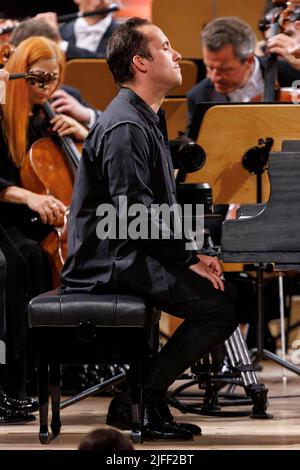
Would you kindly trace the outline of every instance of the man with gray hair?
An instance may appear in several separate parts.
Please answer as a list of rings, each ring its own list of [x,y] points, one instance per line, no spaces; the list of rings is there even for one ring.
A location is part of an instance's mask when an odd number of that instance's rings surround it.
[[[193,87],[187,94],[189,119],[190,125],[197,103],[203,102],[249,102],[255,97],[262,95],[264,90],[264,74],[266,67],[266,58],[255,57],[256,38],[255,33],[247,23],[237,17],[220,17],[213,20],[206,25],[201,34],[203,58],[207,73],[206,77]],[[283,60],[278,60],[278,80],[280,86],[291,86],[292,81],[296,79],[296,71]]]
[[[203,56],[203,60],[206,67],[207,76],[191,89],[187,96],[190,119],[192,118],[197,103],[205,101],[220,102],[245,102],[262,93],[264,85],[262,68],[258,58],[255,55],[256,37],[253,31],[249,25],[237,17],[221,17],[213,20],[205,26],[201,34]]]

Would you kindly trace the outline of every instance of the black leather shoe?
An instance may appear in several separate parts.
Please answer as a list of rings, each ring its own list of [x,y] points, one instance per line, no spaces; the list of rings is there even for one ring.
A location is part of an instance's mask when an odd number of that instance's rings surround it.
[[[128,391],[123,391],[111,401],[108,412],[107,417],[106,424],[117,428],[121,430],[126,430],[131,429],[131,406]],[[187,423],[179,423],[175,422],[173,417],[170,412],[166,403],[165,405],[168,411],[168,415],[161,405],[159,409],[160,416],[164,410],[164,414],[162,417],[163,422],[166,424],[171,425],[172,429],[176,428],[177,431],[185,433],[186,432],[193,435],[197,435],[201,434],[201,428],[193,424]],[[156,400],[156,405],[159,404],[160,400]],[[166,434],[168,431],[166,428],[165,430]]]
[[[24,411],[30,413],[34,412],[38,410],[38,402],[35,400],[31,398],[25,398],[24,400],[20,400],[10,397],[2,392],[0,394],[0,405],[1,407],[11,411]]]
[[[189,431],[181,429],[178,426],[175,422],[171,423],[165,420],[163,416],[160,414],[160,410],[157,405],[157,401],[155,396],[146,392],[145,395],[145,400],[144,419],[142,429],[142,435],[144,440],[189,440],[193,439],[193,435]]]
[[[19,424],[27,422],[33,421],[36,419],[34,415],[21,411],[12,411],[5,408],[3,408],[0,404],[0,425],[3,424]]]
[[[175,421],[173,416],[170,411],[165,395],[161,395],[159,394],[156,399],[159,410],[161,415],[164,419],[165,420],[171,424],[175,425],[181,430],[190,432],[193,435],[202,435],[202,431],[200,427],[192,423],[178,422]]]

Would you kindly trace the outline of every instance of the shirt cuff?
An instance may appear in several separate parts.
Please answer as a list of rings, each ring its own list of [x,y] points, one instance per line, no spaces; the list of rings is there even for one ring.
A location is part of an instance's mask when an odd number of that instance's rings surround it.
[[[62,40],[61,42],[60,40],[59,46],[62,51],[65,52],[67,51],[69,43],[67,42],[69,41]]]
[[[88,109],[90,116],[89,121],[87,123],[87,127],[90,129],[94,124],[97,118],[97,114],[93,109],[89,108]]]

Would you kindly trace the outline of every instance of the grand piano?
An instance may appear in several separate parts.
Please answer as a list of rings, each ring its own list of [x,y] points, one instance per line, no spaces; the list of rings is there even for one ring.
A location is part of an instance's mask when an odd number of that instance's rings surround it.
[[[256,204],[241,206],[237,214],[237,219],[225,221],[222,226],[221,257],[225,262],[241,262],[274,263],[275,267],[300,270],[300,155],[299,142],[286,142],[283,147],[284,151],[270,153],[268,171],[271,188],[269,200],[266,204]]]
[[[262,263],[274,263],[275,268],[300,271],[300,141],[285,141],[283,145],[283,152],[270,152],[268,171],[271,188],[269,200],[266,204],[256,204],[241,206],[238,211],[236,219],[223,222],[222,227],[221,250],[221,258],[226,262],[252,262],[257,263],[257,312],[258,328],[257,359],[264,357],[269,358],[300,376],[300,368],[285,360],[285,341],[283,295],[283,283],[279,283],[281,327],[281,336],[283,352],[282,358],[264,348],[263,332],[264,328],[263,287],[263,270]],[[280,273],[279,279],[283,277]]]

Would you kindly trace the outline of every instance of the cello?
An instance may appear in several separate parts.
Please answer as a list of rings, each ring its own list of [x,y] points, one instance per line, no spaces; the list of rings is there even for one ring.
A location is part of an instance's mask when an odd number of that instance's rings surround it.
[[[73,140],[69,137],[56,135],[52,137],[46,137],[39,139],[33,143],[26,155],[20,173],[21,183],[24,188],[37,193],[42,194],[53,195],[68,207],[70,204],[75,174],[80,158],[80,154]],[[67,214],[60,220],[58,220],[50,233],[41,243],[43,250],[47,253],[50,264],[52,275],[53,286],[56,287],[60,284],[60,273],[66,257],[67,249]],[[51,119],[56,115],[47,101],[43,106],[44,111],[47,117]]]

